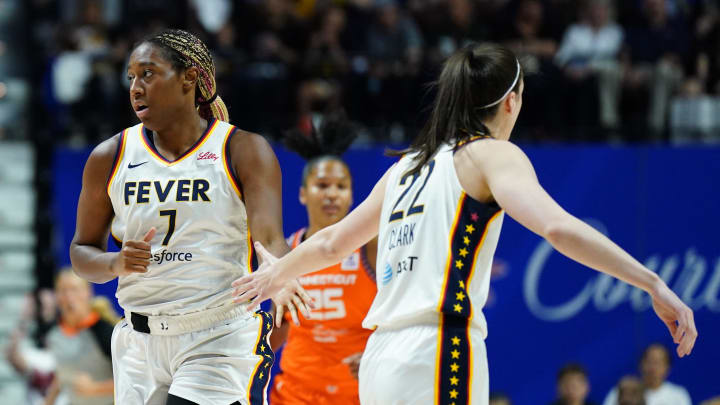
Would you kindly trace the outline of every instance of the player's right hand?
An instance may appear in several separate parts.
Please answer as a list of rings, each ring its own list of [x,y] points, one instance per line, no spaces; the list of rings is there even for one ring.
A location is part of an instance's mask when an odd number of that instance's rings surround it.
[[[677,353],[680,358],[690,354],[695,343],[698,333],[694,321],[693,311],[684,303],[680,299],[665,283],[661,283],[657,290],[652,293],[652,304],[655,311],[659,318],[665,323],[677,346]]]
[[[118,276],[123,276],[138,273],[145,273],[150,262],[151,254],[151,247],[150,243],[156,232],[156,228],[152,227],[145,235],[142,240],[132,240],[124,241],[122,249],[116,255],[111,265],[112,272]]]

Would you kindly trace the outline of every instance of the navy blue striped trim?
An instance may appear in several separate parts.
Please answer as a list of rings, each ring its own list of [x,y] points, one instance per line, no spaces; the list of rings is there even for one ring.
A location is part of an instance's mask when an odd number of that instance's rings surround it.
[[[108,174],[106,182],[106,188],[108,187],[113,174],[116,168],[119,163],[119,158],[124,139],[123,139],[126,133],[125,129],[123,131],[115,135],[115,136],[119,135],[118,142],[112,164],[110,172]]]
[[[440,351],[438,369],[438,378],[436,391],[438,405],[463,405],[470,404],[471,367],[470,324],[470,320],[466,318],[441,314],[441,325],[438,351]]]
[[[230,173],[234,182],[241,194],[241,198],[242,198],[244,202],[244,194],[242,184],[239,179],[232,163],[232,159],[231,146],[232,137],[237,133],[238,129],[236,126],[229,135],[227,140],[225,144],[225,149],[224,151],[227,164],[227,168]]]
[[[375,265],[370,263],[367,253],[367,244],[360,247],[360,255],[361,261],[366,273],[370,279],[374,282],[376,282],[376,272]]]
[[[500,211],[500,207],[495,203],[484,204],[466,195],[460,202],[461,206],[457,224],[453,235],[450,235],[451,245],[451,251],[447,253],[450,257],[446,270],[447,274],[447,282],[443,289],[445,293],[443,297],[440,312],[455,316],[470,317],[472,313],[467,291],[467,285],[475,263],[475,253],[483,239],[483,236],[492,217]]]
[[[118,249],[122,249],[123,242],[118,239],[111,233],[110,235],[113,241]]]
[[[272,330],[273,320],[271,315],[260,310],[255,313],[261,317],[260,337],[254,351],[255,354],[263,357],[262,361],[255,371],[251,378],[251,381],[248,389],[250,405],[264,405],[267,392],[267,386],[270,380],[270,374],[275,357],[274,353],[270,347],[268,337]]]
[[[164,157],[158,150],[155,144],[153,136],[148,135],[146,126],[142,125],[142,135],[145,139],[147,144],[155,153],[160,158],[167,163],[172,163],[181,159],[182,159],[190,153],[208,136],[213,125],[216,120],[215,118],[210,118],[207,123],[207,127],[203,133],[190,148],[189,148],[174,160],[171,161]]]

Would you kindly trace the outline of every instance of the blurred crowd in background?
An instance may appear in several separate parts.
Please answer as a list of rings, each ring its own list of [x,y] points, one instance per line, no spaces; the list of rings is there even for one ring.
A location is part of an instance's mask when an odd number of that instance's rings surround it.
[[[469,41],[492,41],[505,44],[517,53],[527,73],[524,109],[514,136],[520,141],[711,142],[720,138],[717,96],[720,91],[720,0],[187,0],[29,0],[15,4],[23,9],[24,21],[14,21],[15,42],[5,42],[0,52],[23,61],[0,85],[0,99],[15,89],[30,112],[30,127],[14,114],[0,114],[0,126],[7,131],[78,144],[93,144],[136,122],[128,103],[125,63],[135,41],[165,26],[189,29],[208,43],[214,53],[221,96],[229,106],[232,121],[240,127],[272,137],[293,126],[308,131],[316,114],[341,107],[365,128],[363,141],[402,142],[412,138],[421,124],[433,89],[428,87],[444,58]]]

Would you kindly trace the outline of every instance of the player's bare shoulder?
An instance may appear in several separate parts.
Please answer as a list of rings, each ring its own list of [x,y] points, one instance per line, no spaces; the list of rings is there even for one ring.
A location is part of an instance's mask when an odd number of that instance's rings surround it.
[[[123,133],[119,133],[102,142],[95,147],[90,154],[87,160],[84,171],[84,181],[93,183],[104,184],[107,180],[118,152],[118,148],[122,134]]]
[[[237,128],[230,141],[229,151],[232,162],[240,177],[245,173],[249,174],[256,171],[262,171],[270,165],[278,165],[277,159],[271,146],[267,140],[259,134]]]

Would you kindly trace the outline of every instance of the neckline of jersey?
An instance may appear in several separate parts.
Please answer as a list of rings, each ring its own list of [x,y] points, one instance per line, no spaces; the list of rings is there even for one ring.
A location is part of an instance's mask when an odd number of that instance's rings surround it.
[[[168,160],[158,151],[155,145],[153,137],[147,131],[145,126],[141,124],[141,138],[144,144],[154,157],[168,165],[173,165],[178,163],[190,155],[202,145],[209,137],[209,135],[213,130],[219,121],[212,117],[208,122],[207,128],[198,140],[187,150],[174,160]]]

